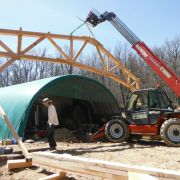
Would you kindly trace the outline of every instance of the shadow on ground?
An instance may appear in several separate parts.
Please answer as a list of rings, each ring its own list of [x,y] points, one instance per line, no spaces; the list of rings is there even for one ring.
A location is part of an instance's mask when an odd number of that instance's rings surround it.
[[[166,146],[163,142],[157,141],[149,141],[141,140],[135,141],[135,140],[130,142],[116,143],[109,143],[109,144],[101,142],[102,143],[94,147],[82,148],[76,148],[64,150],[57,150],[52,152],[55,153],[65,153],[75,155],[82,155],[88,153],[95,153],[112,152],[118,152],[123,151],[129,149],[140,149],[151,148],[157,146]]]

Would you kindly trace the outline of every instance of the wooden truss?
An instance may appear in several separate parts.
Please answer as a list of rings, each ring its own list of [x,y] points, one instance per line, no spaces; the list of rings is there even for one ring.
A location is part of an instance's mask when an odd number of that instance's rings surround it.
[[[50,32],[46,33],[23,31],[20,27],[20,30],[16,30],[0,29],[0,46],[2,50],[0,50],[0,57],[6,57],[9,59],[7,62],[0,66],[0,73],[7,67],[17,60],[27,60],[48,62],[66,64],[73,66],[101,75],[105,76],[119,83],[127,88],[131,90],[140,89],[139,79],[131,72],[114,56],[104,48],[102,44],[95,39],[90,37],[82,36],[74,36],[55,34],[51,34]],[[30,54],[30,51],[44,41],[44,40],[48,40],[50,45],[57,50],[60,55],[60,58],[55,57],[42,57]],[[88,44],[89,44],[95,48],[99,57],[97,60],[101,64],[101,68],[97,68],[93,67],[86,63],[79,61],[80,56],[83,51]],[[17,38],[16,42],[11,45],[17,47],[14,53],[13,47],[8,47],[7,43],[1,39],[1,37],[5,38],[10,37],[15,37]],[[34,42],[27,46],[28,47],[23,47],[23,41],[29,37],[34,38]],[[58,44],[62,44],[64,40],[68,42],[70,46],[69,49],[69,53],[65,52],[65,50]],[[76,50],[75,44],[77,41],[81,43],[81,47]],[[119,70],[122,77],[117,75],[117,70]]]

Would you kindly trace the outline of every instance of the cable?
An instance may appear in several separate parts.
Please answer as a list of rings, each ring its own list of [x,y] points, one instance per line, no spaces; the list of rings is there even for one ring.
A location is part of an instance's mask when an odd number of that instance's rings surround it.
[[[72,34],[84,25],[86,25],[86,26],[88,29],[90,33],[93,37],[95,40],[95,37],[92,31],[87,23],[87,22],[82,19],[78,17],[77,18],[84,23],[82,23],[82,24],[78,26],[75,30],[74,30],[69,34],[74,35]]]
[[[85,24],[86,24],[86,22],[82,22],[84,23],[79,26],[74,30],[70,33],[71,35],[81,27]]]

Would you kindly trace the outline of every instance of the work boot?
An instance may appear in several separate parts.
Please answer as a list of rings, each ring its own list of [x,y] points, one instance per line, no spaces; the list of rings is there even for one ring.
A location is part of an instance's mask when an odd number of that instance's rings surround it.
[[[56,147],[50,147],[50,151],[55,150],[56,150]]]

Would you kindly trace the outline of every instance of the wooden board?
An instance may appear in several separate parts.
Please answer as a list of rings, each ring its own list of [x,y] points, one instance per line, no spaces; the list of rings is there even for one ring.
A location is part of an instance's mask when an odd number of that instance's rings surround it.
[[[128,172],[132,172],[139,173],[147,174],[153,177],[164,179],[180,179],[180,172],[173,171],[154,168],[143,167],[120,163],[97,160],[84,158],[72,156],[71,155],[63,154],[64,155],[48,152],[34,152],[36,153],[32,153],[33,161],[33,163],[41,164],[44,165],[67,171],[86,174],[112,179],[128,179]]]
[[[32,161],[26,161],[26,159],[21,159],[19,160],[8,160],[7,162],[7,166],[8,170],[13,169],[19,168],[32,167]]]
[[[61,172],[58,174],[54,174],[38,179],[41,180],[60,180],[64,178],[65,176],[66,178],[66,173],[65,172]]]
[[[128,180],[158,180],[158,178],[150,176],[151,175],[139,173],[133,172],[128,172]]]
[[[0,161],[12,160],[15,159],[23,159],[24,157],[24,155],[20,154],[6,154],[4,155],[0,155]]]

